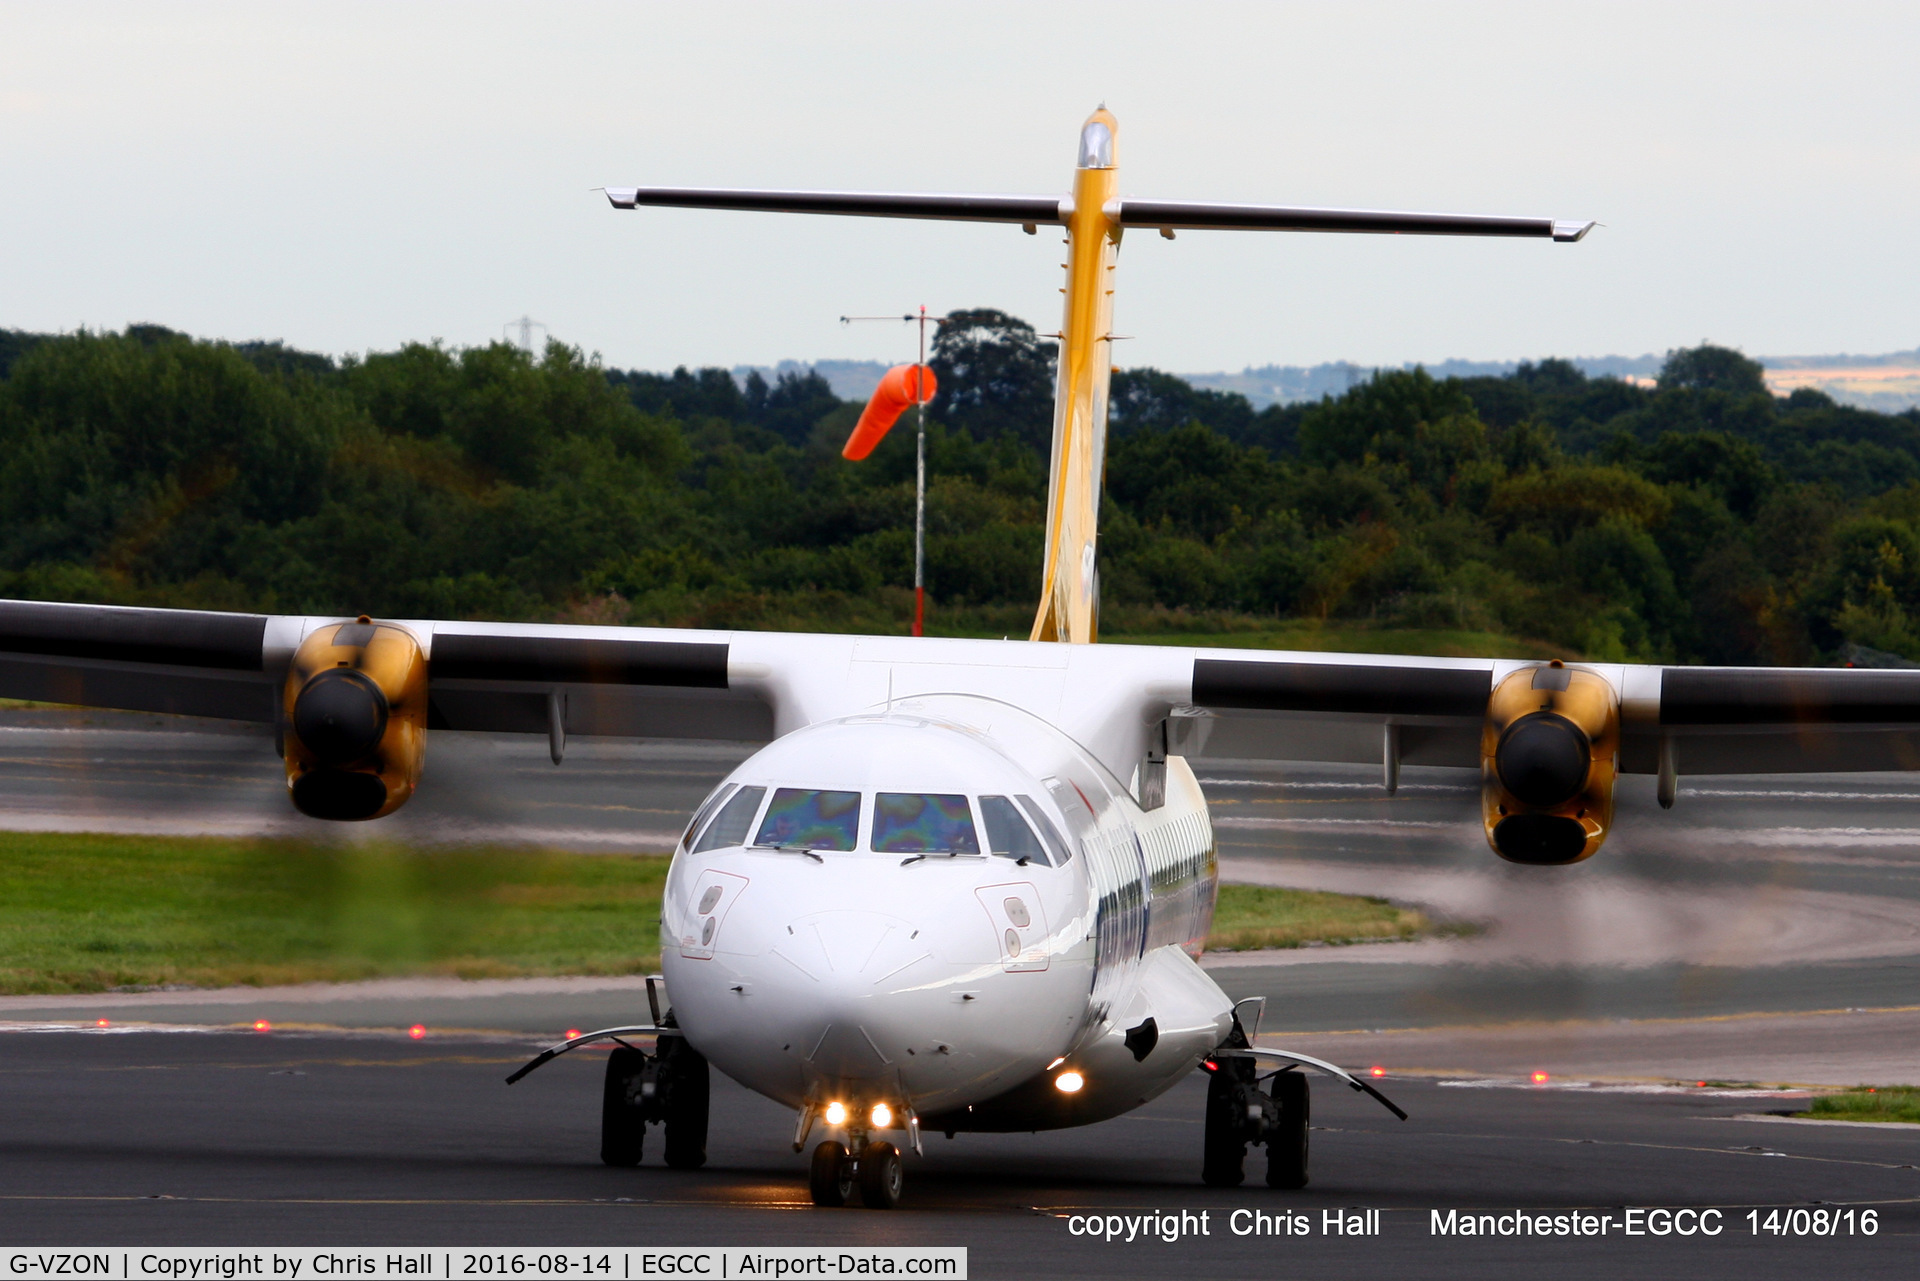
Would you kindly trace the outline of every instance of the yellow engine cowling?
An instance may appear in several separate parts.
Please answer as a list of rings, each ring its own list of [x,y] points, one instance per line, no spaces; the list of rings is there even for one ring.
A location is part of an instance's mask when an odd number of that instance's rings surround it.
[[[1523,669],[1502,680],[1492,692],[1482,738],[1483,819],[1489,843],[1503,859],[1539,866],[1569,864],[1588,858],[1602,845],[1611,824],[1620,736],[1619,704],[1612,686],[1597,674],[1555,663]]]
[[[323,626],[306,638],[294,655],[283,687],[282,728],[287,783],[295,807],[311,817],[346,821],[378,818],[394,811],[412,797],[423,760],[428,714],[428,665],[413,634],[400,627],[370,621],[364,615],[354,622]]]

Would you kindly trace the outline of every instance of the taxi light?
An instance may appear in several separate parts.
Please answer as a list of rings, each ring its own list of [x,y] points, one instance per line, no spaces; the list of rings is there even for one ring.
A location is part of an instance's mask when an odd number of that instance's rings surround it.
[[[1085,1083],[1083,1075],[1076,1071],[1069,1070],[1061,1073],[1055,1078],[1055,1087],[1063,1093],[1072,1094],[1082,1089]]]
[[[1550,1078],[1548,1073],[1544,1071],[1536,1071],[1531,1074],[1531,1079],[1532,1083],[1537,1085],[1547,1083]]]
[[[873,1127],[877,1129],[887,1129],[892,1127],[893,1115],[891,1108],[883,1102],[874,1106],[870,1113],[870,1120]]]
[[[841,1103],[836,1101],[828,1103],[825,1113],[825,1119],[828,1125],[838,1126],[844,1124],[847,1118],[847,1108]]]
[[[424,1038],[426,1031],[424,1025],[416,1023],[409,1028],[408,1033],[411,1038],[416,1040]]]

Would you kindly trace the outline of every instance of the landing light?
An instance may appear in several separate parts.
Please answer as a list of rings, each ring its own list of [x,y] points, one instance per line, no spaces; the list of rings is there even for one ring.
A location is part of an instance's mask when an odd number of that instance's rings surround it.
[[[1061,1073],[1055,1079],[1055,1085],[1057,1089],[1064,1093],[1070,1094],[1078,1092],[1084,1086],[1085,1082],[1083,1075],[1076,1071],[1069,1070]]]
[[[847,1118],[847,1109],[842,1103],[835,1101],[828,1104],[824,1114],[827,1125],[838,1126],[844,1124]]]
[[[893,1115],[891,1108],[883,1103],[874,1105],[870,1113],[870,1120],[873,1127],[877,1129],[887,1129],[892,1127]]]

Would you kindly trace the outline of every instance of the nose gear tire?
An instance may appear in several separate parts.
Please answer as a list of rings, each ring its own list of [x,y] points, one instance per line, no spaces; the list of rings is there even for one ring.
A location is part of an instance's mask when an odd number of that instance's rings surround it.
[[[854,1179],[852,1162],[845,1147],[837,1141],[826,1140],[815,1147],[811,1158],[809,1184],[812,1203],[818,1207],[842,1207],[852,1194]]]
[[[862,1201],[868,1209],[890,1209],[898,1207],[903,1187],[903,1171],[900,1153],[890,1142],[876,1141],[868,1144],[861,1154],[859,1165],[859,1179]]]

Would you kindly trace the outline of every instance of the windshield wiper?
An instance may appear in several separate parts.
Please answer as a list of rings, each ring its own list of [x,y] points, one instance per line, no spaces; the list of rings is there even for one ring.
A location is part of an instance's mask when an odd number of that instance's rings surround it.
[[[976,851],[949,850],[924,851],[911,855],[901,861],[900,866],[906,866],[931,857],[942,856],[951,859],[963,856],[970,857],[985,857]]]
[[[790,844],[763,844],[757,843],[747,847],[751,849],[798,853],[806,855],[817,862],[824,863],[824,858],[812,847]]]

